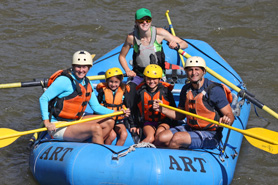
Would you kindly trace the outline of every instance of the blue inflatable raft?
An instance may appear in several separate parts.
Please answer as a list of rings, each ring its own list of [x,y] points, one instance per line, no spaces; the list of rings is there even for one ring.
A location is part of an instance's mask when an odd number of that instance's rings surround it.
[[[106,145],[101,145],[89,143],[66,142],[49,139],[48,136],[40,138],[33,146],[30,156],[30,168],[36,180],[41,184],[55,184],[59,185],[66,184],[123,184],[142,185],[155,184],[159,185],[180,184],[230,184],[232,181],[242,141],[243,135],[225,128],[223,131],[223,138],[221,144],[218,148],[211,150],[184,150],[162,149],[154,148],[150,145],[134,144],[133,140],[130,133],[124,146]],[[209,45],[203,41],[195,40],[186,40],[190,45],[185,51],[192,56],[200,56],[204,58],[208,67],[238,87],[244,89],[243,83],[240,77],[222,57]],[[95,61],[92,69],[87,76],[103,75],[107,69],[113,67],[121,67],[118,61],[118,57],[122,46],[122,44],[102,57]],[[250,104],[242,99],[237,97],[237,92],[231,90],[234,95],[234,100],[231,105],[234,111],[235,119],[233,126],[240,129],[246,128],[250,111]],[[171,49],[163,42],[164,50],[167,62],[183,66],[176,51]],[[178,103],[180,89],[185,85],[176,83],[173,92],[176,102]],[[126,57],[127,61],[132,60],[132,48]],[[219,82],[216,78],[207,73],[206,78]],[[94,81],[93,84],[97,84],[101,81]],[[89,107],[86,111],[93,112]]]

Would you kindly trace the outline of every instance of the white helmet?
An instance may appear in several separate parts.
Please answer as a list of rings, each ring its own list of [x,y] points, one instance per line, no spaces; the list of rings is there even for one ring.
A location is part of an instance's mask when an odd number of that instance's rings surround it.
[[[93,66],[93,59],[92,55],[89,52],[82,50],[75,52],[73,56],[72,65],[88,65]]]
[[[202,68],[206,69],[206,64],[204,59],[198,56],[194,56],[189,58],[186,60],[185,68],[190,67],[204,67]]]

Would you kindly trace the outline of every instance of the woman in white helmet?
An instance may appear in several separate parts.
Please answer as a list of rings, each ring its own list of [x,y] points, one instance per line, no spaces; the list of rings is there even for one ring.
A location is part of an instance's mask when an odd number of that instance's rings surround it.
[[[72,63],[72,68],[65,70],[59,70],[50,77],[48,84],[48,88],[40,98],[40,104],[42,117],[44,124],[52,138],[70,141],[84,141],[91,138],[93,143],[103,144],[105,140],[114,126],[114,120],[111,118],[101,119],[73,125],[56,129],[54,122],[59,121],[71,121],[83,118],[84,119],[97,115],[86,115],[83,117],[87,104],[89,104],[93,111],[98,114],[106,114],[113,113],[115,110],[108,109],[100,105],[95,95],[90,80],[85,76],[93,65],[93,58],[89,52],[81,50],[74,53]],[[125,112],[125,116],[129,116],[129,110],[122,110]]]
[[[230,105],[232,98],[229,89],[222,84],[216,83],[204,78],[206,71],[206,64],[203,58],[195,56],[187,59],[185,69],[190,83],[184,85],[180,94],[180,99],[178,107],[179,108],[198,115],[230,125],[234,122],[234,117]],[[159,134],[155,143],[158,146],[166,146],[172,148],[187,148],[191,149],[204,148],[213,148],[217,147],[222,137],[222,132],[223,128],[209,122],[194,118],[194,117],[185,115],[163,107],[159,106],[159,100],[154,102],[153,108],[158,111],[173,119],[182,120],[186,117],[187,119],[187,124],[183,125],[164,131]]]

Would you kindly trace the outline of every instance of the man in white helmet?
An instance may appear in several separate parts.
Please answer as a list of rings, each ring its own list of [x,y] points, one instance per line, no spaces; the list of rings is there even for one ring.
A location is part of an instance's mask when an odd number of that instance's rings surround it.
[[[184,85],[180,94],[180,99],[178,107],[179,108],[198,115],[230,125],[234,122],[234,117],[230,105],[232,98],[229,89],[224,85],[216,83],[204,78],[206,71],[206,64],[203,58],[195,56],[187,59],[185,69],[190,83]],[[153,108],[158,111],[173,119],[182,120],[186,117],[187,119],[187,124],[175,127],[164,131],[159,134],[155,143],[158,146],[165,146],[176,149],[181,148],[197,149],[198,148],[214,148],[218,146],[222,136],[222,132],[223,128],[209,122],[194,118],[194,117],[182,114],[178,112],[159,106],[160,99],[154,102]]]
[[[81,50],[74,53],[72,63],[72,68],[65,70],[59,70],[50,77],[48,84],[48,88],[40,98],[40,104],[42,117],[44,124],[52,138],[69,141],[84,141],[91,138],[93,143],[103,144],[105,139],[113,128],[114,126],[114,121],[112,118],[100,119],[77,124],[66,127],[56,128],[53,122],[60,121],[71,121],[81,119],[84,113],[88,103],[93,111],[98,114],[107,114],[115,112],[100,105],[93,91],[92,84],[86,76],[89,70],[93,65],[93,57],[89,52]],[[129,109],[123,110],[126,116],[129,116]],[[84,119],[97,115],[85,115],[83,118]]]

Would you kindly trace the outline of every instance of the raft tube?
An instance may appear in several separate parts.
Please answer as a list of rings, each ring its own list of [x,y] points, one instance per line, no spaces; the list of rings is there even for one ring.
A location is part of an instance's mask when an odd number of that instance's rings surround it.
[[[53,140],[46,134],[46,137],[41,137],[33,146],[30,156],[30,168],[33,175],[40,184],[55,184],[59,185],[66,184],[125,184],[140,185],[155,184],[159,185],[180,184],[230,184],[232,181],[242,141],[243,135],[237,132],[224,128],[221,146],[215,149],[182,150],[153,148],[149,145],[145,146],[142,144],[134,144],[133,140],[130,133],[124,146],[107,145],[103,145],[88,143],[68,142]],[[203,41],[187,39],[189,46],[185,51],[192,56],[200,56],[204,58],[208,67],[216,72],[240,88],[244,88],[244,85],[240,77],[224,59],[209,45]],[[118,57],[122,44],[94,62],[93,68],[89,71],[88,76],[103,75],[107,69],[114,67],[118,67],[122,69],[118,61]],[[246,129],[250,111],[250,104],[242,99],[237,97],[237,92],[231,90],[234,95],[234,99],[232,106],[235,116],[235,120],[232,126],[241,129]],[[176,51],[171,49],[163,42],[164,51],[166,56],[166,61],[172,64],[176,64],[182,66],[179,56]],[[184,84],[175,84],[173,93],[177,104],[179,99],[179,93]],[[132,56],[133,50],[131,49],[126,57],[127,61],[132,60]],[[215,78],[207,73],[205,77],[216,82],[220,82]],[[99,80],[92,83],[96,84],[105,80]],[[87,108],[87,112],[92,113],[91,109]]]

